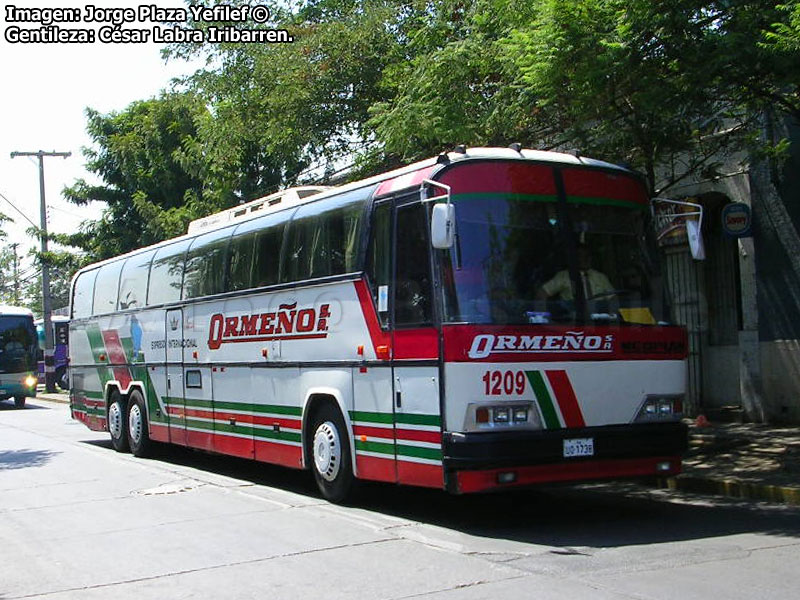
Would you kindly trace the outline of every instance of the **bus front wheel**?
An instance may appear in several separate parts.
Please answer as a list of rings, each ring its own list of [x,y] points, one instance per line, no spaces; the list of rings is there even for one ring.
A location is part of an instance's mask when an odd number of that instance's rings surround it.
[[[339,411],[330,404],[325,404],[315,412],[310,430],[312,435],[310,456],[311,460],[311,467],[318,487],[325,498],[331,502],[338,503],[344,501],[351,491],[354,481],[350,450],[345,423]]]
[[[114,390],[111,394],[107,412],[107,417],[108,429],[114,449],[119,452],[125,452],[129,450],[129,446],[127,428],[125,425],[125,407],[119,392]]]
[[[14,399],[15,408],[19,409],[23,409],[25,407],[26,401],[26,397],[21,395],[17,396],[15,396]]]

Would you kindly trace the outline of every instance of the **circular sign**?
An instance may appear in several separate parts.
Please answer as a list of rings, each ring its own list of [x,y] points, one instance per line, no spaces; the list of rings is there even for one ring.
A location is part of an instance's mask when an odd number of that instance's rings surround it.
[[[751,210],[749,205],[739,202],[735,202],[726,205],[722,211],[722,227],[724,232],[733,237],[748,237],[751,233]]]

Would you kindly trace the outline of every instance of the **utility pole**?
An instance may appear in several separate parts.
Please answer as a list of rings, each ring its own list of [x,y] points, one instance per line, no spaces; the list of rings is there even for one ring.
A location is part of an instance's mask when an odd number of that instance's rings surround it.
[[[12,243],[11,246],[13,253],[13,268],[14,290],[14,305],[19,305],[20,301],[19,296],[19,281],[18,270],[17,251],[18,243]]]
[[[52,327],[50,293],[49,266],[46,258],[48,250],[47,227],[47,211],[45,198],[44,157],[59,156],[65,158],[71,156],[71,152],[47,152],[40,150],[36,152],[11,152],[12,159],[18,156],[36,156],[39,162],[40,204],[42,268],[42,296],[43,322],[45,333],[45,346],[44,353],[46,392],[50,393],[55,392],[54,354],[54,333]]]

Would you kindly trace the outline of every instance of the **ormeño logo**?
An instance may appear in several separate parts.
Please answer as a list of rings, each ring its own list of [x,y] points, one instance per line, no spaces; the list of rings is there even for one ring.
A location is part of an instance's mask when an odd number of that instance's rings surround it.
[[[585,335],[584,332],[567,332],[563,335],[540,335],[536,336],[520,335],[503,335],[481,334],[475,336],[468,354],[470,358],[476,359],[485,358],[492,354],[507,353],[613,353],[614,335]]]
[[[323,304],[316,308],[305,308],[297,311],[297,302],[290,304],[282,304],[276,312],[229,316],[219,313],[213,315],[210,321],[208,343],[209,349],[216,350],[223,344],[274,340],[319,339],[327,337],[328,321],[331,316],[330,304]]]

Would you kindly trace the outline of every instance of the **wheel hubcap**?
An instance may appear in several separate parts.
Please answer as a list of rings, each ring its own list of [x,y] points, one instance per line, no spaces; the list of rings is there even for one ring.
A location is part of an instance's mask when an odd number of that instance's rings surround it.
[[[141,410],[138,404],[133,404],[130,409],[129,418],[129,435],[131,440],[134,444],[138,444],[141,438],[143,423]]]
[[[315,433],[314,442],[314,460],[317,471],[326,481],[333,481],[338,474],[341,462],[341,446],[337,429],[331,422],[326,422],[319,425]]]
[[[119,402],[115,402],[110,406],[108,415],[109,425],[109,430],[112,436],[116,439],[121,438],[122,428],[122,411]]]

